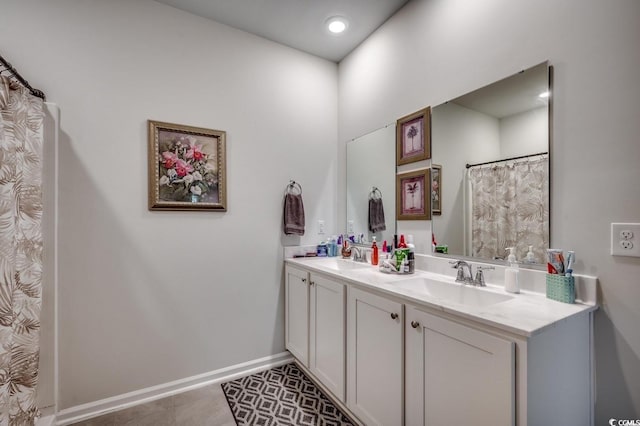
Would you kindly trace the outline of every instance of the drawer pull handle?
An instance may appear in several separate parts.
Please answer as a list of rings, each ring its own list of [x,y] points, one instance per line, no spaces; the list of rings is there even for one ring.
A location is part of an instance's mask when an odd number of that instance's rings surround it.
[[[414,329],[418,328],[420,324],[418,324],[420,323],[416,321],[413,321],[412,320],[411,325]]]
[[[302,278],[302,282],[305,283],[307,282],[307,279],[306,278]]]
[[[390,315],[393,320],[397,319],[398,318],[398,314],[396,313],[391,313]]]
[[[313,286],[315,283],[316,282],[310,281],[310,285]]]

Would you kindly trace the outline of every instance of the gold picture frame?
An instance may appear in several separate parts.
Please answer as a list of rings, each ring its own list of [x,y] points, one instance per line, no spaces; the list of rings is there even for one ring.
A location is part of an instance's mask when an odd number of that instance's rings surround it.
[[[149,174],[148,203],[149,210],[200,210],[227,211],[226,176],[226,132],[222,131],[158,121],[148,120],[148,170]]]
[[[431,158],[431,131],[430,127],[431,115],[431,107],[426,108],[401,118],[397,120],[396,127],[396,164],[401,165],[429,159]]]
[[[431,220],[431,215],[430,194],[429,175],[430,177],[429,169],[420,170],[396,175],[396,208],[397,220]]]

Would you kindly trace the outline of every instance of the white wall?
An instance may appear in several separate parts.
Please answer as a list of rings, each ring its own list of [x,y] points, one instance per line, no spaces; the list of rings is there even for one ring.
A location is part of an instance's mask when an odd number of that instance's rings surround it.
[[[450,102],[432,109],[432,163],[443,165],[441,181],[441,205],[442,215],[432,216],[432,230],[439,244],[447,244],[449,253],[461,255],[464,253],[464,179],[467,163],[477,163],[501,158],[500,146],[500,127],[499,122],[496,118]]]
[[[327,230],[336,229],[337,89],[337,65],[151,1],[2,0],[0,18],[1,53],[61,108],[60,171],[60,302],[59,306],[60,370],[60,409],[283,352],[284,348],[282,265],[282,244],[317,242],[316,220],[325,220]],[[227,131],[228,212],[151,212],[147,210],[147,118]],[[304,238],[281,237],[282,199],[289,178],[302,183],[308,230]]]
[[[640,259],[609,256],[610,223],[616,221],[640,222],[640,168],[637,163],[640,158],[640,86],[637,75],[640,68],[640,24],[640,3],[636,0],[618,0],[607,2],[596,0],[526,0],[515,2],[507,0],[413,0],[339,64],[339,141],[347,140],[428,105],[438,105],[446,100],[548,59],[554,67],[551,227],[552,246],[577,250],[577,272],[598,275],[602,306],[596,316],[595,328],[597,397],[596,424],[606,424],[610,417],[640,419],[640,336],[637,329],[640,322],[639,287]]]
[[[547,152],[549,143],[548,132],[548,108],[542,107],[505,117],[499,120],[500,128],[500,135],[501,151],[500,158],[508,158],[536,153]]]

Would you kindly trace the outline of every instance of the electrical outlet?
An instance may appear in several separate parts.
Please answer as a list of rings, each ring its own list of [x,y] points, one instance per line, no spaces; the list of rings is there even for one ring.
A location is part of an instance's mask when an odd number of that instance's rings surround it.
[[[637,236],[640,235],[640,223],[611,223],[611,255],[620,256],[640,257],[640,241],[637,241]]]
[[[324,220],[318,220],[318,234],[320,235],[324,235],[325,233],[325,224]]]
[[[632,241],[626,240],[622,240],[621,242],[620,240],[620,245],[623,249],[628,250],[629,250],[633,249],[634,245]]]
[[[354,232],[354,222],[353,220],[349,220],[348,223],[348,231],[347,231],[349,234],[353,234]]]

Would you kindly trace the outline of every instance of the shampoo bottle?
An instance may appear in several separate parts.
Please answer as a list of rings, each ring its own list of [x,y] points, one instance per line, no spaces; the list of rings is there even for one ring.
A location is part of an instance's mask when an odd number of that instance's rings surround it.
[[[378,249],[375,236],[373,236],[372,250],[371,257],[371,264],[374,265],[378,265]]]
[[[510,253],[508,257],[508,262],[509,266],[505,270],[505,291],[513,293],[520,293],[520,287],[518,277],[519,271],[516,257],[513,253],[514,248],[507,248]]]

